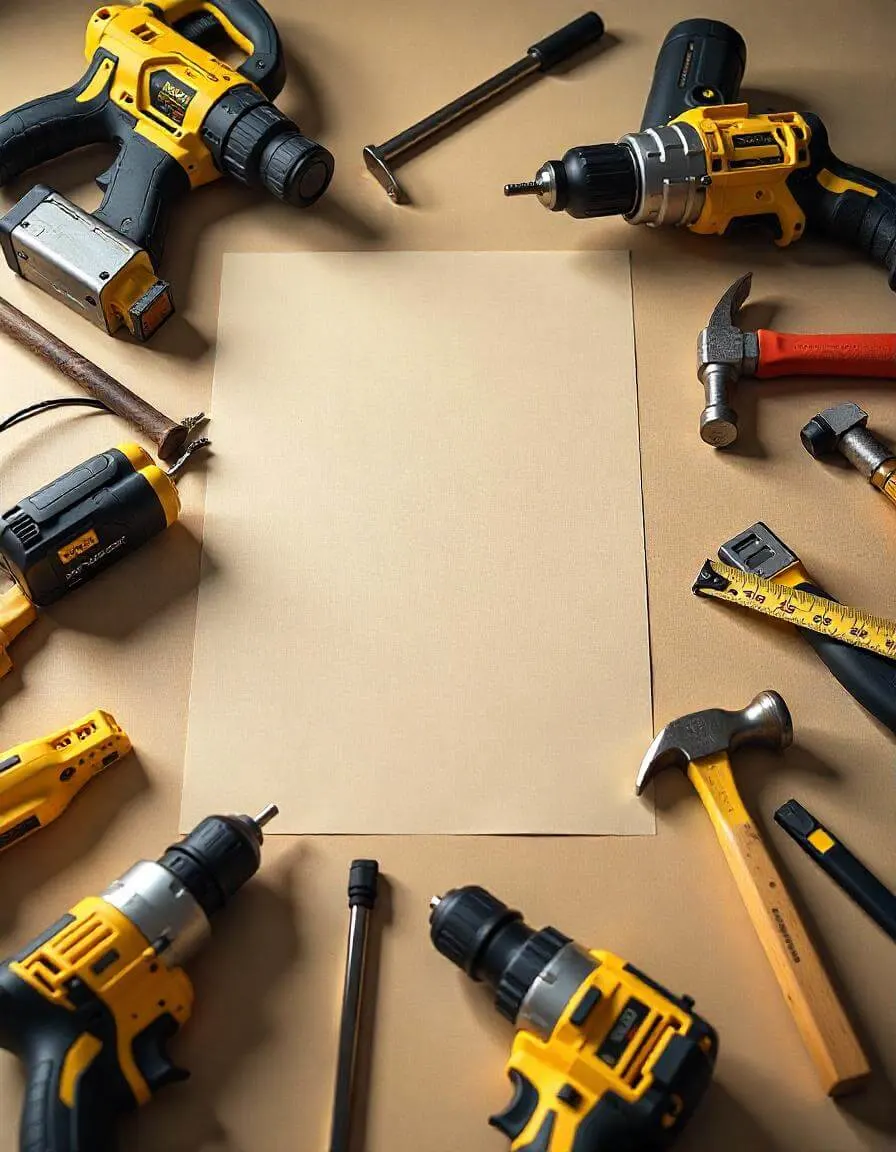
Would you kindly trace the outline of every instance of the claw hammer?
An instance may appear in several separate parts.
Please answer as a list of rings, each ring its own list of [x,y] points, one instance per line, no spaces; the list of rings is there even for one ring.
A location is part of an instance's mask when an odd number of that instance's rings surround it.
[[[784,749],[792,742],[793,731],[790,713],[780,694],[765,690],[741,711],[709,709],[687,715],[667,725],[656,737],[641,764],[635,788],[639,795],[649,781],[668,766],[684,767],[708,813],[743,900],[827,1095],[842,1096],[861,1087],[870,1075],[869,1064],[779,874],[736,788],[729,753],[748,744]]]
[[[722,296],[697,340],[697,374],[705,390],[705,406],[700,419],[700,434],[703,441],[717,448],[730,446],[738,437],[738,416],[730,393],[741,377],[764,379],[787,376],[848,376],[896,379],[896,334],[788,334],[766,329],[745,332],[737,326],[738,316],[750,293],[753,273],[747,273],[732,284]]]

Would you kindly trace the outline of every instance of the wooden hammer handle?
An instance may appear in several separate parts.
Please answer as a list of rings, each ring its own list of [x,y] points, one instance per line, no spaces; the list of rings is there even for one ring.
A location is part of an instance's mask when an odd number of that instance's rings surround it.
[[[761,837],[747,815],[737,793],[727,756],[718,756],[690,765],[689,774],[709,813],[737,886],[795,1021],[828,1096],[844,1095],[861,1087],[870,1075],[870,1066],[817,953]]]
[[[172,460],[180,454],[189,432],[184,425],[173,421],[92,362],[8,302],[0,298],[0,329],[26,348],[50,364],[91,395],[106,404],[108,408],[144,433],[157,447],[161,460]]]

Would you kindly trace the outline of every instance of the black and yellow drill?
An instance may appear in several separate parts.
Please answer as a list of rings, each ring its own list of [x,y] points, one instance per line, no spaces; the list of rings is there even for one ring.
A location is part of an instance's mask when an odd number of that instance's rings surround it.
[[[484,981],[495,991],[495,1007],[518,1028],[507,1069],[515,1093],[509,1106],[489,1122],[510,1139],[512,1152],[658,1152],[669,1147],[684,1127],[710,1082],[717,1057],[717,1038],[714,1029],[693,1011],[693,999],[675,996],[633,966],[609,952],[584,949],[551,926],[535,931],[513,910],[480,887],[468,886],[432,899],[431,936],[435,947],[476,981]]]
[[[258,870],[264,827],[278,812],[272,804],[256,817],[212,816],[201,822],[183,841],[171,847],[157,862],[140,861],[98,897],[88,897],[0,967],[0,1046],[19,1056],[26,1063],[27,1075],[20,1138],[21,1152],[109,1152],[114,1147],[116,1116],[144,1104],[163,1086],[187,1078],[170,1060],[165,1046],[192,1014],[193,988],[182,966],[203,944],[209,932],[209,921]]]
[[[275,26],[257,0],[156,0],[131,6],[117,4],[100,7],[88,21],[85,52],[89,65],[84,77],[69,89],[29,102],[0,118],[0,186],[31,168],[88,144],[113,143],[119,150],[114,164],[96,181],[105,193],[101,206],[92,216],[42,184],[24,196],[0,221],[0,245],[11,268],[111,334],[123,323],[138,340],[147,340],[175,310],[170,286],[156,275],[171,207],[187,192],[226,175],[297,206],[309,206],[325,192],[333,172],[333,157],[272,104],[286,82],[282,46]],[[210,49],[221,35],[247,56],[236,69],[218,59]]]
[[[631,224],[683,226],[700,235],[721,235],[738,225],[767,223],[782,248],[812,231],[857,248],[888,270],[890,287],[896,290],[896,184],[841,160],[832,151],[825,126],[816,114],[789,111],[755,114],[737,100],[745,63],[745,45],[734,29],[715,21],[687,21],[671,30],[661,49],[641,129],[622,136],[617,142],[573,147],[561,159],[544,162],[531,181],[504,185],[505,196],[533,195],[552,212],[564,211],[577,219],[620,215]]]

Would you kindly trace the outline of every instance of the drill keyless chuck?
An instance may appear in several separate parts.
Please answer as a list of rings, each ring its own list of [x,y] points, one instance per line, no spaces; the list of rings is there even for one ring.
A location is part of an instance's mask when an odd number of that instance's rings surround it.
[[[514,1024],[527,994],[554,957],[570,943],[570,939],[551,927],[536,931],[524,922],[520,912],[512,909],[479,886],[467,886],[432,899],[430,920],[432,941],[435,948],[475,980],[485,982],[495,993],[495,1008]]]
[[[316,201],[329,185],[334,170],[334,158],[327,149],[302,134],[296,124],[282,113],[250,84],[230,90],[210,111],[202,130],[203,140],[211,151],[217,166],[221,171],[250,186],[262,185],[279,199],[298,207],[307,207]]]
[[[594,218],[615,215],[627,215],[635,210],[638,193],[638,184],[634,158],[629,149],[619,144],[608,143],[570,149],[560,161],[548,161],[540,168],[533,181],[519,184],[506,184],[504,191],[507,196],[536,195],[541,203],[552,211],[564,211],[576,218]]]

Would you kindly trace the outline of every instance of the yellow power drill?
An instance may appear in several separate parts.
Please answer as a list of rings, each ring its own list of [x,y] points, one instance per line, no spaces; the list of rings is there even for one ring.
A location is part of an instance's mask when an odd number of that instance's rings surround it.
[[[309,138],[271,103],[283,88],[286,76],[281,43],[273,22],[257,0],[156,0],[132,6],[117,4],[100,7],[88,21],[85,50],[89,66],[81,80],[69,89],[29,102],[0,118],[0,186],[31,168],[87,145],[108,142],[119,148],[115,163],[96,181],[105,193],[101,206],[92,216],[42,184],[24,196],[0,221],[0,245],[11,268],[111,334],[123,323],[138,340],[146,341],[175,310],[170,285],[156,275],[170,210],[182,195],[225,174],[298,207],[310,205],[324,193],[333,174],[333,155]],[[232,69],[206,48],[222,35],[247,56],[240,66]]]
[[[116,1115],[146,1103],[163,1085],[185,1079],[187,1074],[170,1062],[165,1046],[191,1014],[194,990],[182,967],[208,936],[209,921],[258,870],[264,826],[278,813],[273,804],[256,816],[212,816],[201,822],[183,841],[171,847],[157,862],[140,861],[98,897],[88,897],[0,967],[0,1046],[19,1056],[26,1064],[27,1077],[20,1136],[20,1152],[111,1152]]]
[[[564,211],[577,219],[621,215],[631,224],[683,226],[700,235],[722,235],[733,225],[761,221],[772,225],[778,246],[787,246],[810,229],[858,248],[888,270],[890,287],[896,290],[896,186],[882,178],[838,159],[829,146],[827,131],[817,115],[792,112],[751,115],[747,105],[730,103],[691,108],[664,124],[625,135],[617,142],[571,148],[561,159],[545,162],[531,182],[505,185],[507,196],[533,195],[552,212]]]
[[[516,912],[481,887],[467,886],[432,899],[431,936],[435,948],[477,981],[484,981],[495,991],[495,1007],[518,1028],[507,1069],[515,1093],[509,1106],[489,1122],[510,1139],[512,1152],[655,1152],[669,1147],[687,1122],[712,1079],[718,1048],[715,1030],[693,1011],[693,999],[675,996],[620,957],[604,951],[587,951],[551,926],[535,931]]]
[[[71,726],[57,731],[46,737],[15,746],[0,754],[0,852],[8,848],[58,818],[87,783],[130,751],[131,744],[125,732],[110,714],[101,710],[95,710]]]

